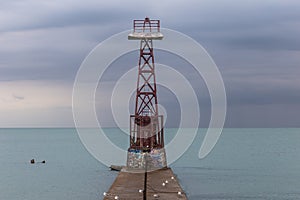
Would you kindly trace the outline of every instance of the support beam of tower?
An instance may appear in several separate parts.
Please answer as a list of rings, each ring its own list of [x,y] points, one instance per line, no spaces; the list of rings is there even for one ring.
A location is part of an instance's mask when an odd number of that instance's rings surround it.
[[[156,88],[155,67],[153,51],[153,44],[152,39],[143,38],[140,43],[140,54],[138,68],[138,76],[136,96],[135,115],[140,116],[157,116],[158,114],[157,99]]]

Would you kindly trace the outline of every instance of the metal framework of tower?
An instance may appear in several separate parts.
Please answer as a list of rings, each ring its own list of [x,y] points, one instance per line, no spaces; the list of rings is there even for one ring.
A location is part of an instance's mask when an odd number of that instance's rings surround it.
[[[155,157],[159,160],[154,161],[150,159],[151,162],[158,164],[157,168],[166,166],[166,162],[164,146],[163,116],[159,115],[158,108],[157,92],[155,71],[155,67],[153,47],[153,40],[162,40],[163,36],[160,32],[160,20],[150,20],[148,17],[143,20],[133,20],[133,32],[128,35],[128,40],[140,40],[140,44],[138,68],[138,73],[136,90],[135,111],[134,115],[130,115],[130,145],[128,152],[127,165],[136,168],[141,168],[146,165],[142,159],[135,159],[134,157],[143,157],[144,153],[149,153],[149,157]]]

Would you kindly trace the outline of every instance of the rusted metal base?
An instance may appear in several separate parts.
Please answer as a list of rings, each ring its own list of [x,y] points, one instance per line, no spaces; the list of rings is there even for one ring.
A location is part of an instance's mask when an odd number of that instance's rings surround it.
[[[176,177],[173,172],[170,168],[166,168],[158,170],[149,172],[148,171],[147,176],[145,176],[145,171],[144,173],[139,170],[135,171],[131,170],[130,172],[121,171],[107,193],[105,193],[104,200],[114,199],[125,200],[143,200],[145,199],[150,200],[154,200],[158,199],[163,200],[170,200],[168,199],[177,200],[188,200],[183,190],[180,186]],[[145,182],[145,177],[147,178]]]

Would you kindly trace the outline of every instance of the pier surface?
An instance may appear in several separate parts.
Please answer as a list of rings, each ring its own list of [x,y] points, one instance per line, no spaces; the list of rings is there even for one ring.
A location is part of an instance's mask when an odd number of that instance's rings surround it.
[[[122,170],[117,177],[104,198],[104,200],[114,199],[125,200],[158,200],[156,199],[165,200],[173,199],[184,200],[188,200],[184,192],[180,186],[176,177],[173,172],[170,168],[165,168],[158,170],[146,173],[141,171],[137,172],[131,171],[126,171]]]

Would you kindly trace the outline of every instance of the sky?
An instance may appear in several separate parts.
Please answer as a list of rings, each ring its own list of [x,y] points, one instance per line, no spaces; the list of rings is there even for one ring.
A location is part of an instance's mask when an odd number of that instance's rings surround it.
[[[300,1],[296,0],[255,0],[247,1],[227,0],[155,1],[114,1],[97,1],[89,0],[85,1],[53,0],[49,1],[29,0],[5,0],[0,2],[0,127],[74,127],[72,111],[72,90],[76,74],[83,60],[95,46],[112,35],[131,28],[133,19],[142,19],[147,16],[154,19],[160,19],[162,27],[179,31],[191,37],[203,46],[210,55],[218,67],[224,81],[227,98],[227,115],[224,127],[300,127],[300,11]],[[176,116],[181,114],[177,107],[176,97],[169,90],[161,88],[159,101],[164,105],[169,115],[168,126],[176,126],[180,119]],[[100,114],[110,110],[108,93],[99,95],[96,100],[101,102],[108,101],[103,104],[96,102],[99,119],[103,126],[114,126],[113,117],[104,117]],[[200,126],[206,127],[209,121],[210,113],[208,94],[204,84],[204,89],[196,92],[202,109]],[[115,65],[125,63],[129,66],[136,66],[138,57],[135,53],[126,58],[121,58]],[[163,62],[172,56],[158,50],[156,59]],[[107,74],[106,81],[115,80],[113,67]],[[193,73],[188,70],[184,73],[187,77],[192,77]],[[199,80],[193,83],[195,87],[204,83]],[[174,68],[178,67],[174,61],[169,64],[174,64]]]

